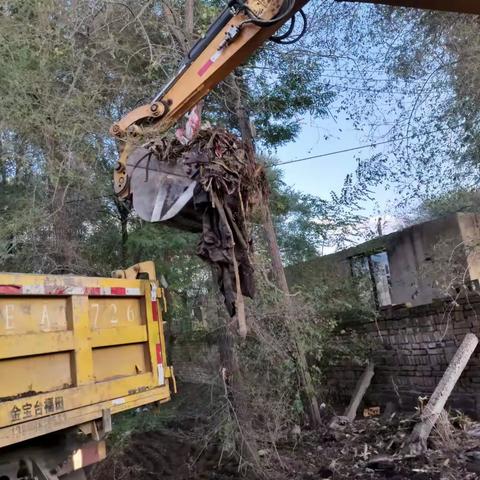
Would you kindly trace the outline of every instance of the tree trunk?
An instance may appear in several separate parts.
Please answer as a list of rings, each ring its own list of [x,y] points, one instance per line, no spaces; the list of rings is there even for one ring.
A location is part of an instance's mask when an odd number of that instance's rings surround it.
[[[130,213],[129,208],[119,199],[115,198],[115,203],[119,216],[121,231],[120,259],[121,264],[124,268],[128,268],[127,262],[127,258],[128,250],[127,252],[128,232],[128,221]]]
[[[251,127],[250,117],[244,102],[244,95],[242,89],[244,81],[241,75],[236,72],[230,77],[232,79],[231,84],[236,96],[235,103],[235,112],[239,128],[247,156],[247,161],[255,161],[255,148],[254,139]]]
[[[70,192],[70,184],[65,173],[68,169],[69,163],[67,149],[53,134],[54,125],[50,125],[48,130],[44,134],[43,145],[47,161],[47,186],[50,199],[50,213],[49,218],[52,234],[50,239],[45,239],[44,243],[48,246],[50,251],[45,252],[51,263],[49,267],[50,273],[63,274],[78,273],[77,269],[73,267],[77,262],[77,246],[74,236],[75,220],[68,208],[67,199]]]
[[[3,148],[1,140],[0,141],[0,183],[2,186],[6,186],[7,182],[7,172],[6,165],[3,158]]]
[[[304,348],[299,339],[295,324],[292,320],[295,316],[284,268],[267,198],[262,198],[262,204],[263,226],[270,253],[272,268],[272,272],[278,287],[284,294],[286,313],[285,322],[296,351],[296,360],[299,379],[302,386],[303,393],[307,401],[311,421],[313,425],[318,426],[321,422],[320,411],[308,365]],[[248,162],[255,163],[255,145],[248,111],[244,103],[242,91],[243,79],[238,75],[233,78],[232,82],[236,97],[235,110]]]
[[[195,0],[185,0],[185,28],[188,45],[185,45],[185,48],[188,49],[192,46],[193,41],[194,23],[194,12]]]
[[[272,272],[276,285],[284,293],[291,304],[289,288],[287,281],[276,234],[270,210],[268,204],[268,199],[263,199],[263,227],[265,235],[269,248],[271,260]]]
[[[285,322],[296,351],[296,356],[297,370],[304,396],[308,403],[309,416],[311,421],[314,426],[320,425],[321,421],[320,411],[313,383],[306,358],[306,354],[294,321],[295,314],[283,265],[276,235],[267,199],[264,199],[262,207],[263,219],[263,226],[271,257],[272,272],[278,288],[284,293],[285,308],[286,312]]]
[[[239,433],[234,440],[238,451],[243,456],[247,458],[257,467],[259,462],[257,445],[252,424],[252,417],[248,407],[248,400],[246,396],[246,391],[239,366],[236,344],[235,322],[226,316],[222,298],[219,296],[217,300],[218,317],[222,323],[218,344],[221,368],[220,376],[221,375],[225,391],[225,398],[228,403],[228,408],[230,416],[230,420],[235,426],[235,430]]]
[[[75,273],[72,268],[75,263],[74,258],[74,240],[70,223],[71,219],[65,202],[67,196],[68,186],[57,186],[53,193],[52,203],[53,213],[52,217],[53,221],[52,224],[54,228],[54,241],[55,251],[51,253],[56,264],[54,273],[61,274]]]

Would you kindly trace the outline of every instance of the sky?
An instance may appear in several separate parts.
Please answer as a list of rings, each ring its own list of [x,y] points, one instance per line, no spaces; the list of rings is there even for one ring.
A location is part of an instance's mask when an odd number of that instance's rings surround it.
[[[312,118],[308,116],[303,120],[301,133],[294,141],[278,149],[274,156],[281,162],[353,148],[372,143],[372,138],[368,138],[365,132],[372,131],[367,125],[364,132],[356,128],[344,106],[351,100],[358,110],[361,97],[365,91],[375,92],[375,98],[369,98],[381,115],[371,121],[375,123],[375,131],[380,134],[382,129],[389,130],[388,121],[395,123],[397,113],[391,109],[397,100],[409,100],[400,92],[393,93],[392,89],[382,90],[392,80],[382,63],[368,66],[368,76],[363,73],[365,58],[371,58],[372,63],[377,55],[382,59],[385,48],[390,49],[393,45],[380,44],[377,46],[367,43],[364,58],[359,62],[357,58],[341,53],[332,59],[327,56],[322,60],[325,64],[321,74],[328,89],[337,94],[329,108],[329,115],[323,118]],[[374,154],[388,151],[391,145],[380,145],[309,160],[278,167],[284,172],[284,182],[300,191],[325,198],[329,197],[331,191],[340,192],[346,176],[355,172],[358,158],[367,159]],[[395,215],[396,196],[393,190],[380,186],[373,191],[374,201],[367,201],[363,204],[365,216],[378,218],[379,214],[385,217]],[[367,5],[346,5],[337,9],[339,14],[349,10],[361,24],[363,12],[370,12],[374,7]],[[328,12],[321,11],[315,14],[326,16],[325,22],[328,28]],[[328,52],[331,47],[327,41],[323,48]],[[386,123],[381,126],[380,118]],[[352,97],[359,94],[358,100]],[[386,139],[374,137],[379,141]],[[335,29],[330,32],[335,36]],[[345,25],[339,27],[341,32]],[[359,115],[354,113],[358,120]]]
[[[356,157],[367,158],[373,154],[381,151],[382,147],[365,148],[351,152],[341,153],[326,157],[308,160],[279,167],[284,173],[284,179],[287,184],[300,191],[325,198],[329,196],[332,190],[338,193],[342,187],[346,175],[355,171],[357,164]],[[298,139],[278,149],[275,155],[281,162],[353,148],[370,143],[351,123],[343,118],[334,119],[330,118],[316,119],[308,118],[304,120],[304,125]],[[378,215],[378,211],[383,212],[390,209],[395,200],[394,192],[381,187],[374,191],[375,201],[364,203],[364,213],[368,216]],[[328,135],[328,139],[324,139],[325,135]]]

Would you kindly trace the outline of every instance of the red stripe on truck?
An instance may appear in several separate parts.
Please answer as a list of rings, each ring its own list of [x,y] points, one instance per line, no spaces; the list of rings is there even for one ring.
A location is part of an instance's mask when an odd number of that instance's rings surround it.
[[[162,364],[163,363],[162,354],[161,344],[159,343],[157,344],[156,345],[156,352],[157,362],[158,364]]]
[[[49,295],[65,295],[66,290],[65,288],[55,287],[49,287],[49,286],[44,288],[44,294]]]
[[[156,300],[154,301],[152,301],[152,306],[153,320],[155,321],[159,321],[159,315],[158,304]]]
[[[112,287],[111,290],[111,295],[125,295],[126,293],[126,289],[122,287]]]
[[[90,296],[100,296],[101,294],[101,288],[99,287],[87,287],[85,290],[85,294],[89,295]]]
[[[22,288],[21,286],[13,285],[0,285],[0,294],[21,294],[22,292]]]

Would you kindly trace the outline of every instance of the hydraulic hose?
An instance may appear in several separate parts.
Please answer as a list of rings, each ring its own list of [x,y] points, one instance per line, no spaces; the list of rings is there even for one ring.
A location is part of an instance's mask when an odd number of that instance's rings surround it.
[[[279,14],[270,20],[266,20],[259,17],[244,3],[239,1],[238,3],[241,4],[241,8],[245,10],[246,13],[249,18],[249,22],[262,27],[268,27],[272,26],[281,21],[287,18],[291,13],[295,5],[295,0],[285,0],[283,4]]]
[[[290,25],[287,31],[281,35],[275,36],[270,37],[270,40],[276,43],[283,45],[288,45],[293,44],[299,41],[305,34],[307,29],[308,23],[307,16],[303,10],[299,10],[299,14],[301,15],[302,19],[302,28],[300,32],[296,34],[291,39],[296,22],[295,20],[296,16],[292,17]]]

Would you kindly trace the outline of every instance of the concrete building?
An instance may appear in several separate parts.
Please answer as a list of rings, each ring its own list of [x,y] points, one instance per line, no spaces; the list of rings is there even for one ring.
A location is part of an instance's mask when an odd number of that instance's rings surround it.
[[[329,275],[357,279],[360,285],[368,291],[379,307],[404,304],[408,306],[417,306],[431,303],[435,299],[443,298],[453,295],[460,287],[475,288],[480,278],[480,215],[471,213],[457,213],[410,227],[372,240],[357,246],[329,255],[321,257],[288,269],[289,284],[308,284],[317,281],[322,271]]]
[[[413,226],[328,256],[321,257],[287,269],[287,275],[291,286],[302,284],[309,288],[322,283],[334,282],[337,287],[348,282],[361,290],[360,297],[375,302],[379,314],[370,319],[352,318],[341,322],[334,342],[340,351],[350,352],[352,338],[368,349],[368,358],[375,363],[375,374],[364,400],[364,406],[380,406],[382,410],[391,402],[399,409],[411,410],[417,405],[419,396],[429,396],[439,381],[465,335],[470,332],[480,335],[480,290],[478,286],[480,275],[480,215],[459,213]],[[359,365],[348,354],[332,361],[326,373],[324,398],[330,398],[334,403],[346,405],[364,367]],[[457,408],[480,419],[480,352],[477,348],[449,399],[448,407]]]

